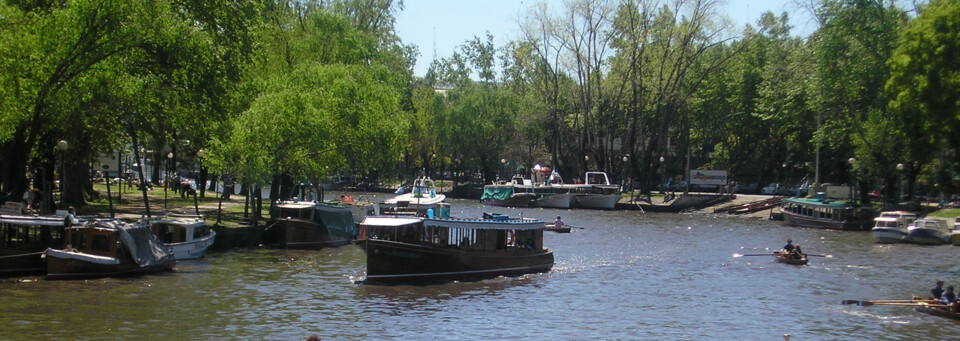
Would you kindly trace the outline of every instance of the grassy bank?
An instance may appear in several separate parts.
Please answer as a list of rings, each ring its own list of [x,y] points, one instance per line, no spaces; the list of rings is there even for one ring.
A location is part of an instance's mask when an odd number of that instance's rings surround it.
[[[216,223],[218,215],[219,193],[206,192],[204,198],[197,198],[195,203],[193,196],[183,196],[170,190],[165,193],[162,186],[146,191],[152,217],[168,213],[194,214],[198,211],[212,225],[218,225],[224,227],[233,227],[246,226],[246,222],[253,212],[249,211],[244,215],[246,197],[241,195],[232,195],[230,199],[223,201],[220,216],[220,223]],[[146,213],[143,197],[143,193],[133,188],[125,188],[120,189],[116,186],[110,186],[110,201],[107,195],[107,188],[104,183],[94,184],[94,190],[99,193],[99,197],[87,202],[88,206],[79,210],[79,215],[95,215],[103,217],[109,217],[111,213],[110,205],[112,200],[113,212],[119,219],[137,219]],[[269,217],[269,201],[265,201],[263,206],[262,217]]]

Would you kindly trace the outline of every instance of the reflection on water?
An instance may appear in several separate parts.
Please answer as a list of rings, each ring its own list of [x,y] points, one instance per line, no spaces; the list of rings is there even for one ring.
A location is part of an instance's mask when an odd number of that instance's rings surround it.
[[[568,234],[545,233],[545,245],[555,250],[556,264],[552,272],[474,282],[421,286],[378,286],[362,284],[365,257],[355,246],[315,251],[243,250],[210,254],[206,259],[182,262],[173,273],[135,278],[80,281],[48,281],[38,278],[7,279],[0,282],[0,338],[7,339],[303,339],[315,333],[325,340],[386,339],[683,339],[776,340],[789,333],[797,340],[826,339],[943,339],[959,334],[960,325],[951,320],[920,314],[907,307],[863,307],[839,305],[843,299],[892,299],[925,294],[936,278],[960,285],[960,248],[950,246],[876,245],[869,233],[787,228],[774,222],[723,216],[480,207],[472,201],[453,201],[456,216],[479,216],[484,210],[551,220],[560,214],[569,225],[585,227]],[[775,263],[771,257],[733,257],[738,254],[766,253],[780,247],[788,236],[810,254],[831,254],[833,258],[813,257],[807,267]]]

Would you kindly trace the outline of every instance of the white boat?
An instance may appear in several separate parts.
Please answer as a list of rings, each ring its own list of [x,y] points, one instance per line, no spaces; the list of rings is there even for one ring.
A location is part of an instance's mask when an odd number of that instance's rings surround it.
[[[150,221],[150,230],[162,243],[172,249],[177,260],[192,259],[202,258],[209,247],[212,246],[215,240],[216,232],[210,229],[203,218],[194,216],[168,215],[154,220]]]
[[[619,192],[619,186],[610,184],[609,178],[605,172],[585,172],[585,184],[580,184],[568,185],[573,187],[573,190],[576,194],[576,199],[573,205],[579,208],[598,209],[614,209],[621,196]]]
[[[934,219],[917,219],[912,225],[908,227],[907,242],[923,245],[941,245],[950,242],[950,232],[942,220]]]
[[[436,192],[433,180],[426,177],[415,179],[411,193],[403,193],[384,201],[383,206],[398,208],[404,207],[418,211],[425,210],[434,207],[445,200],[445,195]]]
[[[953,229],[950,234],[949,239],[950,237],[950,242],[952,245],[956,245],[960,246],[960,217],[956,218],[955,217],[955,221],[953,225]]]
[[[873,237],[877,243],[900,243],[905,242],[908,234],[908,228],[917,218],[916,214],[904,211],[887,211],[881,213],[879,217],[874,218],[875,226],[871,229]]]

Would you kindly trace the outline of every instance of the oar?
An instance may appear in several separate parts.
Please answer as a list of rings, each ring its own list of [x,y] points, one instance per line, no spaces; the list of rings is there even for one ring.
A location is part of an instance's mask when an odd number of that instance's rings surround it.
[[[843,300],[841,304],[847,305],[851,304],[860,306],[881,305],[912,305],[929,304],[933,303],[934,304],[940,302],[937,300],[861,300]]]
[[[733,254],[734,259],[735,258],[749,256],[774,256],[774,254],[773,253],[755,254],[740,254],[737,253]]]
[[[831,258],[834,256],[827,254],[805,254],[806,256],[811,257],[820,257]]]

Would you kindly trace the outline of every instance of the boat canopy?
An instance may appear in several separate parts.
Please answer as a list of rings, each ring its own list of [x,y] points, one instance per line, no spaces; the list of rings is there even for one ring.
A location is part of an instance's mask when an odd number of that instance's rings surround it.
[[[389,227],[397,227],[415,224],[422,222],[423,218],[411,217],[400,217],[378,216],[373,216],[367,217],[360,223],[364,226]]]
[[[348,209],[339,206],[334,209],[324,209],[323,205],[320,205],[317,213],[319,219],[326,228],[331,236],[338,237],[354,237],[357,233],[352,212]]]
[[[424,220],[424,225],[428,227],[458,228],[473,229],[496,230],[533,230],[542,229],[546,226],[543,221],[531,219],[472,219],[452,218],[432,219],[428,218]]]
[[[4,224],[15,225],[44,226],[65,226],[64,219],[63,217],[40,216],[12,215],[0,215],[0,223]]]
[[[485,186],[483,193],[480,200],[492,199],[499,200],[506,200],[510,198],[513,193],[513,185],[508,185],[506,186]]]

